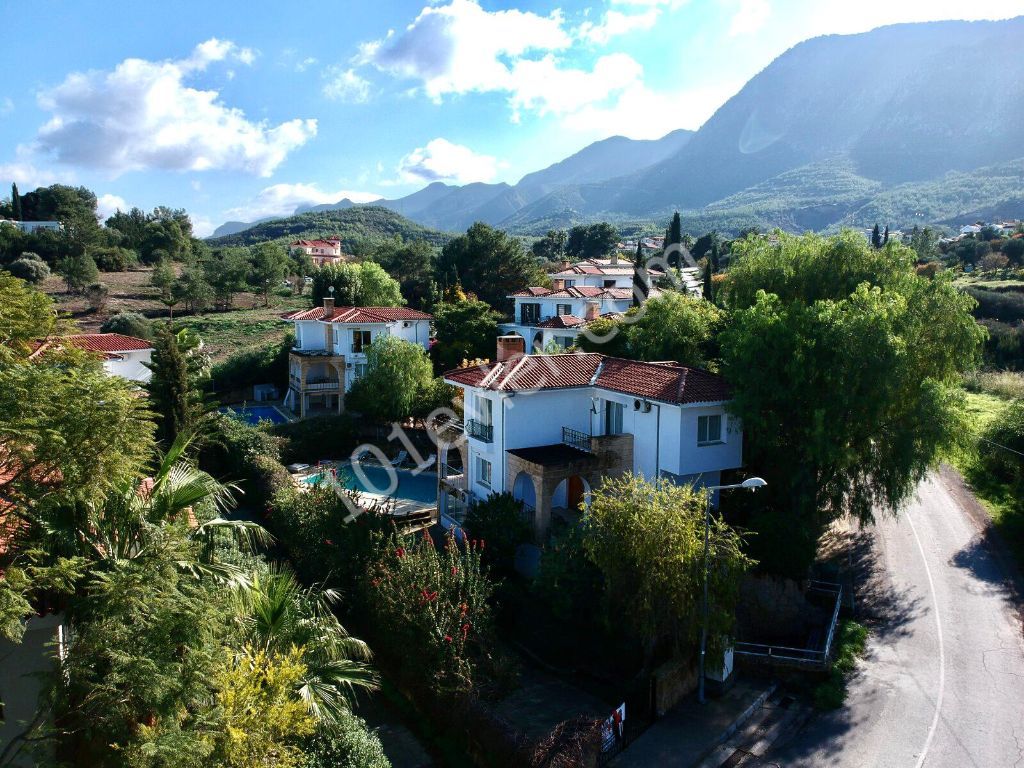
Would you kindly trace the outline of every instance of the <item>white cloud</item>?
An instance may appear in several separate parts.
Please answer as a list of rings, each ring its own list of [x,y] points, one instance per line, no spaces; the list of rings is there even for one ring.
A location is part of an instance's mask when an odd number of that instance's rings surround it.
[[[460,184],[491,181],[497,176],[499,164],[496,158],[492,156],[477,154],[467,147],[453,143],[443,138],[436,138],[423,147],[414,150],[401,159],[398,169],[401,181],[410,183],[423,182],[448,181]]]
[[[310,67],[317,63],[318,59],[310,56],[305,58],[297,63],[296,62],[295,69],[299,72],[303,72]]]
[[[364,203],[379,199],[379,195],[365,192],[346,190],[328,191],[320,189],[316,184],[294,183],[282,183],[269,186],[261,190],[254,198],[247,202],[224,212],[225,217],[231,220],[250,222],[260,218],[290,216],[299,205],[315,205],[335,203],[346,198],[357,203]]]
[[[659,6],[651,5],[647,10],[641,13],[626,14],[619,11],[611,10],[605,14],[600,23],[584,22],[578,30],[581,37],[591,42],[602,45],[608,43],[612,38],[634,32],[652,29],[656,23],[661,13]]]
[[[231,42],[212,39],[200,44],[186,59],[155,62],[129,57],[110,71],[72,72],[61,84],[38,95],[39,107],[54,114],[40,129],[36,140],[40,149],[53,154],[61,163],[103,169],[115,175],[132,170],[159,169],[185,171],[228,169],[269,176],[287,155],[317,134],[316,119],[294,119],[272,127],[265,121],[251,122],[240,109],[225,106],[217,90],[200,90],[187,86],[184,79],[204,70],[213,62],[231,59],[244,64],[252,61],[256,54]]]
[[[368,81],[356,73],[352,68],[344,69],[336,64],[325,69],[323,74],[325,81],[323,88],[324,96],[331,99],[355,103],[365,103],[369,97],[370,85]]]
[[[190,217],[192,224],[193,234],[197,237],[203,238],[211,235],[217,226],[207,217],[190,213]]]
[[[768,0],[740,0],[739,5],[730,22],[729,35],[734,36],[753,34],[762,28],[771,15],[772,10]]]
[[[108,193],[98,197],[97,202],[97,214],[100,220],[105,220],[119,210],[126,211],[130,209],[123,197]]]
[[[18,145],[15,150],[15,159],[7,163],[0,163],[0,187],[12,182],[17,183],[22,191],[29,191],[42,186],[48,186],[55,183],[75,183],[75,174],[66,169],[57,170],[38,166],[38,158],[34,157],[30,147],[23,145]]]
[[[601,57],[595,62],[592,70],[561,69],[551,54],[539,60],[520,60],[515,66],[516,89],[510,97],[516,120],[522,110],[533,110],[542,115],[552,113],[559,115],[572,114],[587,106],[603,102],[642,80],[643,70],[639,63],[626,54],[619,53]]]

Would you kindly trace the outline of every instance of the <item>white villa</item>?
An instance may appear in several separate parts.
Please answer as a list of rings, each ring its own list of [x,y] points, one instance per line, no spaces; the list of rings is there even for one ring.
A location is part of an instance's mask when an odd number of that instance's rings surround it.
[[[153,348],[151,342],[138,338],[116,333],[97,333],[64,336],[48,340],[39,345],[31,356],[35,357],[60,344],[70,344],[101,356],[104,370],[107,374],[144,384],[150,380],[152,373],[146,364],[151,362]]]
[[[341,239],[336,237],[314,240],[300,239],[292,242],[289,247],[292,252],[304,253],[310,257],[314,265],[319,267],[328,264],[339,263],[347,259],[341,249]]]
[[[335,307],[333,297],[325,297],[322,306],[283,315],[284,319],[295,323],[295,344],[289,355],[289,385],[284,404],[301,417],[317,412],[343,412],[344,394],[365,373],[367,348],[380,335],[395,336],[429,349],[431,315],[403,307]]]
[[[634,295],[633,282],[634,268],[631,262],[615,254],[607,259],[591,259],[572,264],[564,261],[559,271],[548,274],[553,288],[531,287],[510,296],[514,301],[513,321],[500,326],[502,333],[522,336],[531,349],[540,350],[553,343],[562,349],[572,346],[586,324],[602,316],[618,316],[632,308]],[[695,270],[685,269],[681,273],[685,291],[700,296],[703,288]],[[654,281],[663,276],[662,270],[650,269],[650,279]],[[648,295],[657,296],[659,291],[652,287]]]
[[[724,379],[708,372],[674,365],[639,362],[589,353],[522,355],[523,338],[508,336],[498,339],[498,362],[457,369],[444,374],[445,380],[463,390],[465,409],[465,436],[441,450],[439,511],[448,521],[461,522],[467,502],[500,492],[511,492],[531,517],[539,537],[546,534],[553,514],[571,517],[602,477],[617,476],[629,471],[650,479],[661,478],[682,484],[715,485],[722,471],[742,466],[742,427],[725,412],[730,393]],[[451,469],[448,457],[453,447],[459,451],[463,469]]]

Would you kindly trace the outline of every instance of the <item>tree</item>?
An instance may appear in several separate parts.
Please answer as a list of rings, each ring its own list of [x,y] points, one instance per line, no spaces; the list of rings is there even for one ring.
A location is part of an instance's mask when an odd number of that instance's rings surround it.
[[[513,574],[516,551],[519,545],[533,543],[534,537],[533,527],[522,515],[522,502],[514,498],[510,492],[490,494],[486,499],[472,501],[466,513],[464,528],[471,537],[485,541],[486,545],[482,555],[485,564],[492,569],[497,569],[505,574]]]
[[[570,258],[578,260],[585,259],[601,258],[613,251],[619,240],[618,233],[614,227],[606,222],[594,223],[596,224],[574,226],[569,230],[565,247],[565,252]]]
[[[637,247],[633,267],[633,306],[638,307],[647,299],[650,293],[650,278],[646,263],[646,258],[643,251],[642,238],[638,238]]]
[[[247,250],[243,248],[224,248],[213,252],[202,262],[203,275],[207,283],[211,286],[216,304],[223,309],[231,308],[235,294],[245,290],[249,267]]]
[[[172,287],[176,278],[174,269],[169,259],[166,258],[159,261],[154,268],[150,277],[150,285],[158,290],[161,298],[170,296]]]
[[[580,346],[589,351],[653,362],[674,361],[684,366],[705,367],[716,357],[716,340],[724,319],[722,311],[707,301],[676,292],[666,292],[648,300],[639,310],[631,310],[624,319],[604,319],[602,323],[591,326],[593,341],[585,334],[580,337]],[[605,343],[599,340],[610,335],[611,339]]]
[[[153,331],[152,322],[142,314],[135,312],[127,311],[115,314],[106,320],[100,328],[101,333],[116,333],[147,340],[152,338]]]
[[[692,256],[695,260],[699,260],[710,255],[715,243],[719,242],[720,237],[717,231],[712,231],[700,237],[694,242],[691,251]]]
[[[436,250],[427,242],[422,240],[404,241],[397,237],[378,245],[370,255],[370,259],[378,264],[393,278],[399,282],[400,293],[413,308],[425,309],[432,305],[435,297],[436,289],[434,274],[437,258]]]
[[[539,239],[532,245],[531,250],[534,256],[541,262],[558,262],[564,259],[567,240],[567,233],[563,230],[549,230],[544,236]]]
[[[1009,261],[1008,257],[1003,253],[990,253],[983,258],[981,262],[981,268],[986,271],[994,271],[1007,268]]]
[[[872,230],[871,237],[871,246],[877,250],[882,248],[883,242],[878,223],[876,222]]]
[[[712,268],[710,259],[705,261],[703,273],[703,298],[707,301],[714,303],[714,290]]]
[[[418,392],[431,385],[433,379],[431,362],[422,347],[394,336],[378,336],[368,348],[365,374],[354,383],[346,398],[352,408],[381,423],[401,422],[413,414]]]
[[[912,231],[910,241],[910,246],[914,251],[919,261],[926,262],[935,259],[938,255],[938,235],[932,228],[928,227],[921,229],[915,226]]]
[[[394,279],[378,264],[372,261],[365,261],[359,265],[360,289],[358,299],[358,306],[375,306],[392,307],[403,306],[406,302],[402,294],[400,283]]]
[[[74,256],[68,256],[62,259],[57,265],[56,271],[65,281],[68,291],[81,293],[85,287],[96,280],[98,276],[98,270],[94,261],[91,257],[85,254]]]
[[[181,274],[173,283],[171,289],[172,296],[177,300],[185,303],[187,311],[191,312],[202,313],[210,306],[214,298],[214,293],[213,289],[206,280],[205,271],[201,267],[189,266],[184,269]]]
[[[847,231],[835,237],[777,235],[778,243],[751,239],[738,244],[729,275],[730,324],[721,337],[724,372],[733,387],[732,413],[743,422],[745,465],[768,480],[768,489],[757,497],[759,511],[748,523],[758,533],[752,540],[753,551],[767,569],[801,578],[813,559],[818,538],[830,521],[846,513],[869,522],[876,506],[895,507],[903,503],[940,452],[964,434],[959,373],[976,364],[983,332],[969,315],[974,300],[955,289],[947,272],[925,279],[914,273],[914,252],[894,243],[884,252],[871,247],[858,233]]]
[[[1007,258],[1012,265],[1019,266],[1024,262],[1024,238],[1020,237],[1015,237],[1006,241],[1003,245],[1001,251]]]
[[[644,671],[651,669],[658,646],[667,643],[678,653],[695,650],[702,626],[703,549],[706,493],[689,486],[679,486],[663,480],[652,484],[641,477],[628,474],[619,479],[607,478],[593,493],[582,523],[584,552],[604,575],[605,593],[610,611],[644,647]],[[743,554],[741,537],[717,516],[712,516],[709,540],[709,654],[713,664],[720,659],[732,631],[741,578],[753,563]]]
[[[5,268],[14,276],[33,284],[38,284],[50,276],[50,270],[48,266],[37,254],[30,252],[26,252]]]
[[[460,284],[464,289],[473,293],[481,300],[500,311],[511,311],[512,302],[508,297],[515,292],[539,283],[544,279],[534,258],[524,250],[520,240],[479,221],[468,229],[466,234],[451,240],[443,249],[437,265],[438,282],[444,289]]]
[[[206,361],[198,348],[198,339],[186,329],[174,333],[168,324],[162,324],[154,334],[152,361],[147,366],[153,373],[147,385],[151,407],[158,420],[158,436],[165,445],[173,443],[179,434],[191,432],[208,411],[203,392],[207,376]]]
[[[500,315],[484,302],[472,298],[459,301],[438,303],[434,308],[434,325],[437,341],[433,353],[441,370],[455,369],[463,360],[470,360],[479,358],[490,359],[494,353]]]
[[[22,207],[20,194],[16,183],[12,183],[12,195],[11,200],[12,218],[16,221],[22,221]]]
[[[362,293],[361,271],[357,265],[348,263],[340,264],[327,264],[322,266],[314,272],[311,290],[312,301],[314,306],[321,304],[324,298],[333,295],[336,306],[358,306]]]
[[[666,233],[665,248],[669,254],[668,261],[670,266],[674,268],[679,268],[682,264],[679,249],[682,243],[681,217],[677,210],[673,215],[668,232]],[[680,246],[676,248],[672,248],[672,246]]]
[[[120,233],[122,237],[122,246],[138,252],[141,249],[145,239],[148,220],[146,214],[140,208],[134,207],[126,213],[118,210],[106,220],[105,226]]]
[[[263,297],[265,306],[269,306],[269,297],[271,289],[279,284],[284,278],[288,264],[288,256],[282,245],[268,242],[253,246],[250,250],[250,266],[248,281],[254,293]]]
[[[137,265],[138,261],[137,254],[132,250],[117,246],[104,246],[93,248],[90,252],[101,271],[112,272],[124,271]]]
[[[103,282],[94,282],[86,287],[85,293],[89,308],[93,312],[101,312],[106,306],[109,295],[109,289]]]

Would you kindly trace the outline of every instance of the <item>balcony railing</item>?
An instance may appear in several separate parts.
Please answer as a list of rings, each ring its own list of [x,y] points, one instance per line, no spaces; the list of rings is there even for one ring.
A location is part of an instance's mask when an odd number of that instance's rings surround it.
[[[591,452],[591,435],[587,433],[567,427],[562,427],[562,443],[587,453]]]
[[[441,480],[449,486],[456,489],[465,491],[467,488],[467,479],[463,470],[453,468],[446,464],[441,464]]]
[[[493,442],[493,424],[484,424],[473,419],[468,419],[465,424],[465,428],[467,436],[488,443]]]
[[[290,382],[293,387],[305,391],[337,391],[340,387],[340,381],[338,378],[324,377],[308,377],[304,386],[300,377],[294,375],[290,375]]]

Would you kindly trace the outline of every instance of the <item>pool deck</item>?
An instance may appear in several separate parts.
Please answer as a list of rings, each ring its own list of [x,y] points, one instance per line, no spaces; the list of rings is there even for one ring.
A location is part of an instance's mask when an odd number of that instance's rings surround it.
[[[370,506],[376,504],[382,505],[389,504],[392,508],[392,516],[398,518],[427,510],[435,510],[434,518],[436,523],[437,513],[437,503],[391,497],[359,490],[360,499],[364,502],[364,506]],[[304,481],[321,473],[319,469],[314,471],[292,476],[295,484],[301,489],[308,489],[311,485]],[[328,483],[340,497],[342,488],[336,483]],[[401,471],[410,471],[404,468],[395,467]]]

